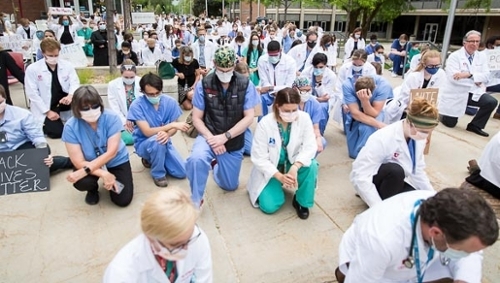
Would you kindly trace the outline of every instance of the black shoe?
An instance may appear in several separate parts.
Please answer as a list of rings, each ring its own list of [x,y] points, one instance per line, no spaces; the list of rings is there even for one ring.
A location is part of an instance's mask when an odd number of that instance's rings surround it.
[[[294,195],[292,204],[296,211],[299,218],[306,220],[309,216],[309,209],[305,207],[302,207],[296,200],[296,195]]]
[[[168,185],[168,181],[166,177],[167,176],[157,179],[153,179],[156,186],[161,187],[167,187]]]
[[[85,202],[89,205],[94,205],[98,204],[100,197],[99,198],[99,193],[96,189],[96,191],[88,191],[86,196],[85,198]]]
[[[484,137],[488,137],[490,135],[477,127],[471,124],[468,124],[466,130],[477,134]]]
[[[146,168],[149,168],[147,169],[151,168],[151,164],[146,160],[147,159],[141,158],[142,165]]]

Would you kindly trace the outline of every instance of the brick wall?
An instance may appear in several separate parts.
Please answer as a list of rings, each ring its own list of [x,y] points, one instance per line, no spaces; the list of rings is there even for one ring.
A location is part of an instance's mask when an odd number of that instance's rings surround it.
[[[246,1],[240,1],[240,20],[244,21],[248,17],[250,17],[250,4]],[[252,5],[252,16],[251,21],[255,21],[257,17],[258,13],[258,4],[256,0],[253,0]],[[260,11],[260,16],[263,17],[265,16],[265,7],[261,0]]]
[[[13,2],[18,10],[19,8],[18,16],[19,18],[23,17],[28,19],[33,22],[41,17],[41,12],[46,12],[45,1],[43,0],[17,0]],[[3,7],[0,9],[9,14],[13,14],[13,9],[11,1],[4,0],[0,0],[1,2],[8,3],[7,5],[0,5]],[[21,7],[18,6],[20,1]]]

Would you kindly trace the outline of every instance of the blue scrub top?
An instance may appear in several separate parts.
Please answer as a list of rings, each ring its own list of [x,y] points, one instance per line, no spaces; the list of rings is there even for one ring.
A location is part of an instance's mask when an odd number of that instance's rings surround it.
[[[155,109],[153,105],[148,100],[146,96],[142,96],[136,99],[131,105],[128,114],[127,119],[133,122],[142,121],[146,121],[151,128],[163,126],[171,123],[177,121],[182,114],[182,111],[177,101],[169,96],[161,94],[158,110]],[[144,140],[148,139],[136,125],[133,134],[136,149]]]
[[[27,142],[31,142],[33,145],[47,142],[44,135],[42,128],[34,119],[32,114],[28,110],[20,108],[16,106],[6,105],[3,119],[0,120],[0,132],[5,132],[7,140],[6,142],[0,144],[0,152],[9,152],[15,150],[20,146]]]
[[[321,106],[319,102],[313,98],[310,98],[309,100],[304,103],[304,109],[300,109],[303,111],[307,113],[308,113],[311,118],[313,125],[318,124],[319,124],[322,119],[324,119],[324,114],[322,110]]]
[[[406,42],[404,46],[401,46],[399,39],[395,39],[391,45],[391,49],[397,49],[395,50],[400,51],[407,50],[408,44],[408,42]]]
[[[260,95],[258,94],[256,89],[254,85],[250,82],[248,85],[245,96],[244,106],[244,110],[248,110],[252,108],[261,103]],[[203,88],[202,81],[200,81],[196,84],[193,100],[193,106],[202,111],[206,110],[205,109],[204,93]]]
[[[74,117],[71,117],[64,126],[64,130],[62,136],[62,141],[71,144],[80,144],[85,160],[89,162],[97,158],[95,147],[99,148],[99,152],[102,154],[106,152],[108,139],[116,134],[118,134],[122,131],[123,127],[119,116],[110,110],[105,109],[104,111],[97,121],[97,131],[94,131],[89,124],[82,119]],[[106,167],[111,168],[118,166],[130,160],[125,144],[121,138],[120,141],[119,148],[115,157],[106,164]]]
[[[375,101],[382,101],[386,100],[391,97],[393,97],[393,91],[392,87],[389,82],[380,76],[376,75],[377,76],[372,76],[375,82],[376,86],[369,103],[373,103]],[[354,78],[347,78],[345,82],[343,83],[342,88],[344,96],[344,104],[348,105],[354,103],[358,103],[359,107],[361,107],[361,103],[357,97],[355,90],[354,84],[355,82]]]

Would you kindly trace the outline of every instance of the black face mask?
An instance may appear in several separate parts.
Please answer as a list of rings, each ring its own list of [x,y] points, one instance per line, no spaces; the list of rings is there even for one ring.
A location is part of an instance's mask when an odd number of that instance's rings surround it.
[[[316,43],[315,41],[311,42],[308,41],[307,44],[309,48],[311,48],[315,47]]]

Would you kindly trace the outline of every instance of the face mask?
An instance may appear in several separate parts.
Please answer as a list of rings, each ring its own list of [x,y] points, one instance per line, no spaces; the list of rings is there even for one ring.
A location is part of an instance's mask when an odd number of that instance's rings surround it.
[[[258,46],[259,42],[258,40],[252,40],[252,44],[254,47]]]
[[[360,38],[360,34],[355,34],[355,38],[358,39]]]
[[[300,30],[296,32],[297,37],[301,37],[303,35],[302,30],[301,32]]]
[[[329,43],[328,43],[324,45],[326,46],[324,47],[328,48],[332,45]]]
[[[439,68],[427,68],[426,66],[425,70],[426,72],[432,75],[436,74],[438,72]]]
[[[2,101],[4,102],[0,103],[0,114],[5,112],[6,104],[7,106],[6,101]]]
[[[80,111],[81,117],[83,120],[89,123],[93,123],[97,121],[101,115],[101,109],[100,107],[96,109],[90,109],[86,111]]]
[[[447,258],[451,260],[459,260],[469,255],[470,254],[464,251],[461,251],[450,248],[447,242],[446,243],[447,248],[445,251],[441,252],[440,252],[443,256],[443,257]],[[435,245],[434,240],[435,239],[431,238],[432,246],[433,249],[437,250],[436,246]]]
[[[312,42],[307,42],[307,44],[309,48],[313,48],[316,44],[316,42],[314,41]]]
[[[56,65],[58,62],[58,57],[46,57],[45,60],[48,64],[52,65]]]
[[[355,72],[361,72],[363,68],[363,66],[358,66],[352,65],[352,70]]]
[[[500,49],[500,46],[495,46],[494,49]]]
[[[319,76],[323,74],[324,70],[324,68],[314,68],[313,73],[314,76]]]
[[[99,30],[104,31],[106,29],[106,25],[99,25]]]
[[[202,35],[199,37],[199,41],[201,42],[205,42],[205,37],[206,36]]]
[[[377,43],[376,39],[375,41],[371,41],[371,43],[374,47]]]
[[[301,91],[300,93],[301,101],[304,102],[308,101],[310,99],[311,95],[311,91]]]
[[[295,121],[298,117],[298,111],[290,112],[282,112],[280,109],[279,114],[280,116],[283,121],[287,123],[291,123]]]
[[[410,134],[409,137],[414,140],[416,141],[420,140],[424,140],[427,139],[428,135],[428,133],[424,133],[417,131],[416,134]]]
[[[191,56],[184,56],[184,61],[189,62],[193,59],[192,58]]]
[[[148,101],[152,104],[155,105],[159,103],[161,98],[161,95],[160,95],[156,97],[153,97],[147,96]]]
[[[275,64],[279,63],[280,59],[280,56],[269,56],[269,61],[271,64]]]
[[[69,25],[69,21],[67,20],[63,20],[62,23],[64,26],[68,26]]]
[[[36,36],[39,40],[42,40],[44,37],[44,33],[42,32],[38,32],[37,31]]]
[[[157,242],[156,245],[161,247],[160,248],[159,252],[153,245],[152,249],[154,254],[159,256],[166,260],[171,261],[178,261],[184,259],[187,255],[187,251],[186,249],[182,249],[176,253],[175,254],[171,254],[169,250],[162,246],[156,241]]]
[[[406,45],[406,42],[400,42],[400,46],[402,46],[402,47]]]
[[[122,78],[122,79],[124,83],[124,84],[129,85],[130,85],[134,84],[135,80],[135,78]]]
[[[216,74],[219,80],[223,83],[228,83],[230,82],[233,75],[233,72],[229,72],[225,73],[218,70],[216,70]]]

